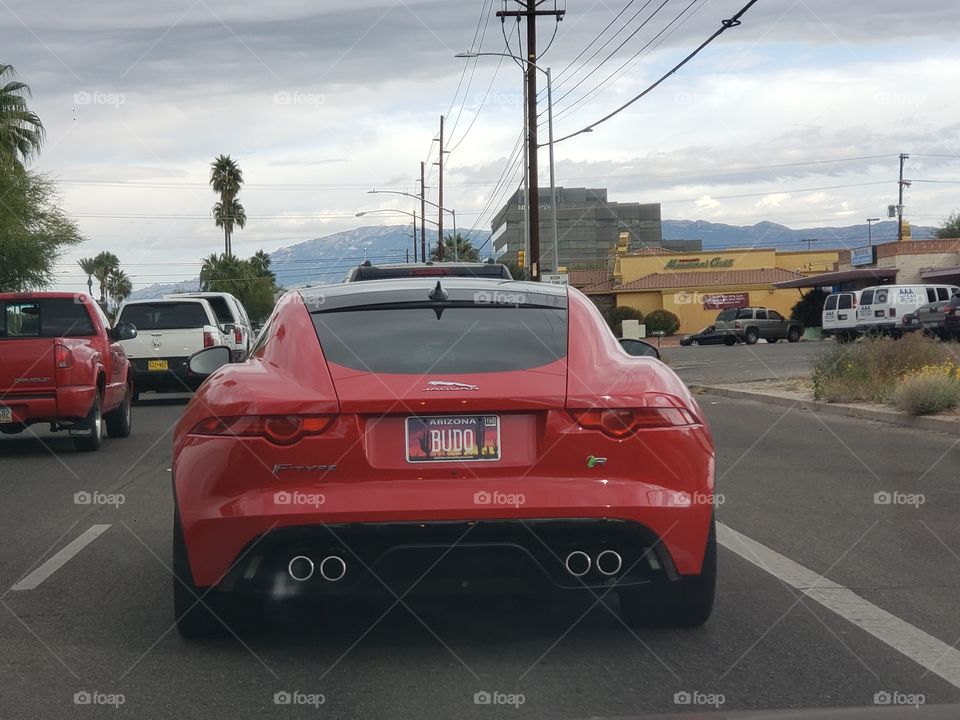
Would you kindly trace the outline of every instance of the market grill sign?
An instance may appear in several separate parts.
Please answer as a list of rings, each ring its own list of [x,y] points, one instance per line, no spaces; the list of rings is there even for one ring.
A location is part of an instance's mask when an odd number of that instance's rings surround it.
[[[718,256],[708,260],[697,258],[674,258],[669,260],[665,265],[665,269],[672,270],[707,269],[724,268],[728,268],[734,265],[735,260],[731,258],[723,258]]]
[[[750,307],[749,292],[735,292],[733,293],[707,294],[703,295],[703,308],[706,310],[719,310]]]

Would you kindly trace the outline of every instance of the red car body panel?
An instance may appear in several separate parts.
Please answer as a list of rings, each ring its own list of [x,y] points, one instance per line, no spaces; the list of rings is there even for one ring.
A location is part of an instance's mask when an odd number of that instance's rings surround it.
[[[11,408],[14,422],[25,424],[74,420],[86,417],[91,410],[98,386],[103,388],[104,398],[102,411],[106,413],[118,407],[122,401],[130,371],[129,364],[120,343],[110,339],[108,329],[90,297],[84,294],[49,292],[29,293],[0,293],[0,302],[52,299],[70,300],[85,307],[94,329],[94,334],[81,337],[29,337],[0,339],[0,404]],[[56,344],[66,348],[71,358],[70,368],[55,368],[54,351]],[[26,377],[32,378],[28,384],[21,381]]]
[[[307,308],[294,293],[283,299],[265,329],[267,339],[246,363],[224,366],[210,377],[191,400],[175,431],[173,468],[175,496],[194,582],[201,587],[217,585],[243,551],[264,533],[286,527],[335,524],[569,518],[619,519],[640,524],[657,534],[680,576],[700,573],[713,507],[714,455],[712,438],[695,401],[681,381],[659,359],[630,357],[621,348],[590,300],[571,288],[568,299],[568,352],[566,358],[527,371],[436,376],[374,375],[327,363]],[[408,464],[402,427],[408,415],[495,412],[501,417],[502,457],[496,462]],[[207,436],[191,433],[198,423],[213,416],[292,414],[335,415],[327,431],[283,447],[260,437]],[[579,425],[569,411],[594,407],[650,407],[685,407],[697,420],[689,425],[644,429],[618,440]],[[434,378],[477,386],[478,390],[425,391],[426,380]],[[513,505],[477,504],[476,494],[493,491],[523,499]],[[304,504],[278,503],[278,492],[308,498]],[[589,458],[606,458],[606,464],[590,465]]]

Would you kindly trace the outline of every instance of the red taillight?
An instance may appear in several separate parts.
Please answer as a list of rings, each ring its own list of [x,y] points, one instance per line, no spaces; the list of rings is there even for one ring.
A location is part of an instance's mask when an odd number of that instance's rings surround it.
[[[59,343],[54,345],[54,357],[55,367],[58,369],[66,369],[72,367],[72,352],[65,346]]]
[[[333,416],[278,415],[268,416],[236,416],[220,418],[212,417],[202,420],[192,429],[191,433],[197,435],[219,436],[264,437],[272,443],[280,445],[289,445],[295,443],[304,436],[322,434],[334,420]]]
[[[597,429],[609,436],[617,439],[627,437],[639,429],[682,426],[696,424],[697,420],[687,409],[675,407],[644,407],[640,408],[631,408],[571,410],[570,413],[578,424],[584,429]]]
[[[203,331],[203,343],[204,347],[212,347],[215,345],[215,341],[214,336],[212,331]]]
[[[240,344],[243,340],[243,335],[241,327],[235,327],[234,332],[234,337],[235,343]]]
[[[889,317],[896,317],[896,308],[891,307],[890,309],[889,307]]]
[[[739,321],[735,321],[735,326],[734,324],[735,329],[741,329],[741,324]]]

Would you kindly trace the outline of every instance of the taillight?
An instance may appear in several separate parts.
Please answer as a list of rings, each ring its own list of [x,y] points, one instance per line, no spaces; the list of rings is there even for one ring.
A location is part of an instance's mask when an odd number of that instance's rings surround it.
[[[234,328],[234,337],[235,343],[239,344],[242,343],[243,339],[242,329],[239,326]]]
[[[212,331],[203,331],[203,343],[204,347],[214,347],[215,343],[214,335]]]
[[[597,429],[612,438],[624,438],[641,429],[682,426],[696,424],[697,420],[687,409],[675,407],[643,407],[641,408],[631,408],[571,410],[570,413],[576,422],[584,429]]]
[[[283,415],[272,415],[268,416],[252,416],[210,417],[200,421],[190,432],[196,435],[219,436],[263,437],[276,445],[289,445],[295,443],[305,436],[322,434],[334,420],[333,416]]]
[[[890,309],[889,307],[889,317],[896,317],[896,308],[891,307]]]
[[[739,321],[735,321],[735,326],[734,324],[735,329],[741,329],[741,324]]]
[[[66,369],[72,367],[72,351],[64,345],[58,343],[54,345],[54,357],[55,367],[58,369]]]

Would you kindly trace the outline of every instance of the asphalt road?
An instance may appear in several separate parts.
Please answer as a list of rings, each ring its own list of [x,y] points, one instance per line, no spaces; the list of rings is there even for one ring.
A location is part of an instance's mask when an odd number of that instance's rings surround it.
[[[722,345],[662,348],[662,357],[687,383],[725,383],[798,377],[809,373],[812,360],[818,352],[832,344],[831,340],[791,343],[783,341],[771,344],[762,341],[752,346],[741,344],[730,347]]]
[[[676,704],[688,696],[727,710],[871,706],[877,693],[934,703],[960,703],[960,666],[949,646],[960,638],[960,543],[957,440],[950,437],[704,395],[701,399],[717,440],[721,535],[719,595],[713,619],[701,629],[629,631],[618,619],[610,597],[597,603],[554,598],[412,602],[409,608],[355,604],[279,608],[263,630],[234,640],[193,643],[180,640],[172,626],[169,567],[171,526],[170,433],[184,401],[162,396],[135,408],[134,434],[127,440],[107,440],[100,454],[74,454],[68,438],[47,434],[0,438],[0,605],[0,718],[54,718],[91,716],[153,718],[331,717],[336,718],[604,717],[714,710],[709,704]],[[14,584],[78,538],[99,535],[33,589],[13,590]],[[715,352],[731,357],[806,351],[802,344],[751,348],[691,348],[689,358],[707,373]],[[114,494],[117,505],[76,505],[76,492]],[[496,692],[519,706],[474,704],[480,692]],[[123,705],[75,705],[76,693],[92,693],[99,703],[123,699]],[[275,705],[274,694],[286,692],[315,705]],[[876,504],[876,493],[891,493],[892,504]]]

